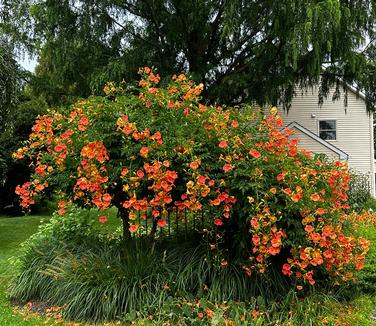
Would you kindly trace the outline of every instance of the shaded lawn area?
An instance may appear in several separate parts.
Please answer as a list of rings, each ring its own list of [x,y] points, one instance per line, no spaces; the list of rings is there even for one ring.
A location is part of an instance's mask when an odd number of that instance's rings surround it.
[[[40,224],[49,220],[50,216],[46,215],[36,215],[32,216],[9,217],[0,216],[0,326],[15,326],[20,325],[24,326],[49,325],[56,325],[55,321],[40,317],[34,314],[27,314],[27,319],[21,314],[15,313],[6,296],[6,289],[11,278],[16,272],[9,260],[10,258],[18,255],[20,251],[20,245],[38,230]],[[116,218],[116,210],[111,210],[108,222],[102,226],[105,232],[110,232],[120,225],[119,219]],[[93,211],[93,215],[97,216],[97,212]]]
[[[6,297],[5,291],[11,277],[15,272],[9,262],[9,258],[16,255],[20,248],[20,244],[36,232],[41,221],[42,220],[48,220],[49,216],[39,216],[7,217],[0,216],[0,325],[8,326],[15,325],[42,325],[45,320],[39,317],[32,317],[24,321],[24,317],[20,314],[15,314]]]
[[[39,225],[42,220],[46,221],[50,218],[47,216],[37,216],[7,217],[0,216],[0,271],[1,287],[4,288],[4,282],[8,280],[13,273],[12,266],[9,265],[8,259],[16,254],[19,249],[19,245],[37,231]]]

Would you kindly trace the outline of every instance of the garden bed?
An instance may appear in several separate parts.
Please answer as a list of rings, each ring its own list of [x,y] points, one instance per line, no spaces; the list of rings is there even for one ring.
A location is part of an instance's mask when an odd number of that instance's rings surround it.
[[[373,244],[365,268],[359,275],[360,282],[356,291],[351,287],[352,295],[346,298],[340,291],[337,295],[323,290],[307,293],[304,300],[300,299],[296,300],[293,295],[281,302],[266,305],[256,298],[247,303],[229,302],[221,304],[205,300],[172,299],[161,306],[146,306],[142,309],[124,314],[123,319],[125,324],[133,320],[141,324],[143,320],[148,323],[157,325],[169,323],[175,325],[179,321],[188,325],[194,323],[208,324],[209,316],[213,323],[218,319],[223,322],[224,318],[245,323],[259,320],[260,325],[274,325],[279,319],[281,324],[292,325],[302,325],[310,323],[318,323],[332,325],[373,325],[374,321],[372,314],[375,306],[374,295],[374,284],[373,280],[375,261],[375,247]],[[50,318],[57,317],[62,313],[56,306],[57,312],[49,311],[42,311],[44,307],[49,309],[53,308],[42,302],[39,306],[37,302],[25,302],[24,306],[12,307],[5,297],[5,289],[10,277],[16,272],[12,269],[5,268],[8,264],[8,258],[14,255],[19,255],[20,244],[36,231],[36,227],[39,223],[40,217],[21,217],[13,219],[0,218],[0,238],[5,239],[11,229],[13,233],[13,241],[1,242],[1,257],[0,262],[1,278],[6,280],[2,283],[0,297],[0,323],[4,325],[25,325],[54,324],[59,318]],[[376,229],[371,225],[358,231],[376,241]],[[113,215],[108,221],[116,227],[116,220]],[[43,312],[39,317],[34,310],[38,306],[38,313]],[[66,325],[72,325],[68,321]]]

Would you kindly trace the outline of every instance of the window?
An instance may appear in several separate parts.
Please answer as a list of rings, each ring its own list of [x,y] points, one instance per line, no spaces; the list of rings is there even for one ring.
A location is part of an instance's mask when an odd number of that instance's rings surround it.
[[[336,120],[320,120],[319,123],[319,136],[321,139],[328,140],[336,140]]]

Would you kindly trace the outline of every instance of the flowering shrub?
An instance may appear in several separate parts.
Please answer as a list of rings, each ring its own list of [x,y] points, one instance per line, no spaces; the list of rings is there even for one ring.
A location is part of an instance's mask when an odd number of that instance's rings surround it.
[[[349,214],[345,216],[345,220],[356,227],[361,226],[365,227],[367,226],[371,226],[376,227],[376,214],[372,211],[368,211],[364,210],[360,212],[359,213],[355,211],[350,212]]]
[[[23,207],[27,208],[47,187],[52,186],[61,193],[58,213],[63,214],[72,203],[89,208],[98,208],[100,222],[106,222],[106,212],[112,205],[117,207],[124,222],[124,236],[128,238],[142,227],[136,218],[136,213],[141,212],[141,218],[145,218],[148,211],[153,212],[153,235],[157,227],[166,227],[168,211],[173,208],[179,211],[204,211],[210,225],[206,238],[222,268],[226,268],[228,259],[238,260],[242,269],[249,275],[266,272],[276,257],[280,257],[282,273],[301,282],[315,283],[315,275],[318,271],[343,281],[352,279],[352,270],[362,268],[369,243],[366,239],[346,235],[343,229],[344,210],[348,209],[347,196],[349,174],[346,164],[339,162],[331,163],[297,147],[298,141],[290,137],[292,131],[284,127],[275,107],[265,116],[261,110],[246,105],[233,108],[203,105],[199,100],[203,85],[195,85],[183,75],[173,77],[171,82],[164,88],[158,86],[160,77],[147,67],[140,70],[142,78],[138,86],[126,85],[118,87],[110,83],[105,88],[106,97],[93,97],[79,102],[67,110],[50,112],[46,115],[38,117],[28,143],[14,154],[18,160],[28,156],[34,163],[33,180],[17,188]]]

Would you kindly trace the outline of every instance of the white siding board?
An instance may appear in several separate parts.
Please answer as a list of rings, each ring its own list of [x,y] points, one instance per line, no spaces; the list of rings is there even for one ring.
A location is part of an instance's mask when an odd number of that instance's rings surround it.
[[[295,137],[299,139],[299,147],[303,148],[308,149],[314,153],[321,153],[326,154],[329,158],[337,160],[339,159],[339,155],[320,143],[310,137],[296,128],[292,128],[294,131],[294,139]]]
[[[284,121],[285,126],[295,121],[307,129],[318,135],[318,120],[337,120],[337,140],[329,142],[349,155],[348,162],[350,167],[360,172],[370,175],[370,181],[374,190],[374,174],[373,147],[372,116],[367,113],[365,100],[350,91],[348,93],[348,104],[346,108],[343,99],[343,93],[339,100],[332,101],[332,93],[331,91],[321,107],[318,104],[318,87],[303,92],[297,89],[297,94],[293,100],[291,107],[288,113],[280,109],[279,111]],[[335,158],[332,151],[299,132],[300,146],[317,153],[324,153],[331,157]]]

